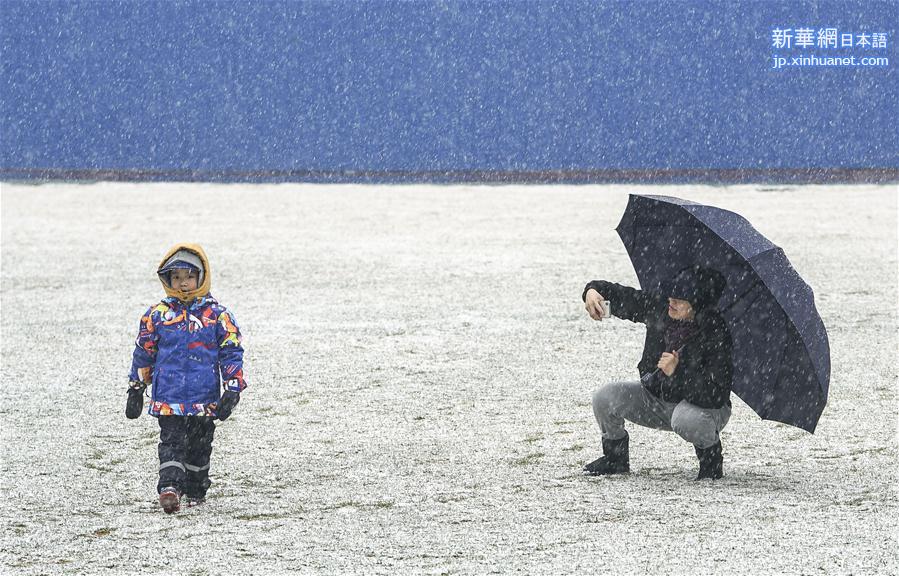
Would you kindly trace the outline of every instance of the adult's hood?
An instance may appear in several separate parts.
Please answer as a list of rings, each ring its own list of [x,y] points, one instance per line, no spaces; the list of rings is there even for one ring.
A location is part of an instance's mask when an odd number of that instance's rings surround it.
[[[667,296],[688,301],[697,312],[706,308],[716,306],[726,286],[726,280],[722,274],[715,270],[698,266],[690,266],[679,271],[676,275],[667,285]]]
[[[211,282],[211,272],[207,257],[202,248],[196,244],[177,244],[166,253],[157,270],[157,274],[164,287],[165,291],[168,296],[177,298],[182,301],[189,302],[195,299],[209,294]],[[176,262],[183,262],[199,269],[198,288],[189,292],[185,292],[172,288],[169,282],[169,272]]]

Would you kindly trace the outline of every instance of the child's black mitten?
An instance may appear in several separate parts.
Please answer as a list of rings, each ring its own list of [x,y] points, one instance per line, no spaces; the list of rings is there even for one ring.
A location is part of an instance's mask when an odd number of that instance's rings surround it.
[[[217,411],[218,420],[225,421],[231,414],[234,408],[238,403],[240,399],[240,393],[232,390],[226,390],[221,397]]]
[[[127,419],[136,419],[141,415],[143,408],[143,397],[146,384],[141,382],[132,381],[128,389],[128,395],[125,413]]]

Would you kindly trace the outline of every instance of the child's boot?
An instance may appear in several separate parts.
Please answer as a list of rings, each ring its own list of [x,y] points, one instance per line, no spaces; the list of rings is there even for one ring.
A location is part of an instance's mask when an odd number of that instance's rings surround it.
[[[186,508],[190,508],[201,505],[205,503],[205,496],[185,495],[183,502]]]
[[[172,514],[180,510],[180,494],[176,487],[166,487],[161,490],[159,496],[159,501],[165,513]]]
[[[198,472],[200,473],[188,471],[187,481],[184,486],[183,499],[185,506],[190,507],[205,502],[206,492],[212,483],[205,474],[209,469]]]

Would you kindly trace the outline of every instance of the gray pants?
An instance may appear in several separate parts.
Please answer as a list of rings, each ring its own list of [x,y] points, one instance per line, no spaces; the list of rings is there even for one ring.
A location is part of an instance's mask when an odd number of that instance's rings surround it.
[[[731,408],[727,405],[717,409],[702,408],[685,401],[678,403],[665,402],[648,392],[638,380],[631,382],[617,382],[606,385],[594,391],[592,401],[594,415],[601,429],[603,438],[610,440],[622,439],[626,434],[624,427],[625,420],[650,428],[673,431],[688,442],[700,448],[709,448],[719,441],[719,432],[726,426],[731,414]]]

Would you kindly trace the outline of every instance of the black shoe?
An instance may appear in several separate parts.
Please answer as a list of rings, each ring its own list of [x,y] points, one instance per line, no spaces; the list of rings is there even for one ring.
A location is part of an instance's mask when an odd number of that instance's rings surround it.
[[[695,451],[699,461],[700,468],[696,480],[711,479],[719,479],[723,477],[723,463],[722,446],[720,440],[716,444],[710,447],[703,449],[694,446]]]
[[[585,465],[583,469],[585,475],[600,475],[623,474],[629,473],[629,438],[627,435],[622,438],[617,440],[612,440],[602,439],[602,446],[604,455],[598,459]]]

